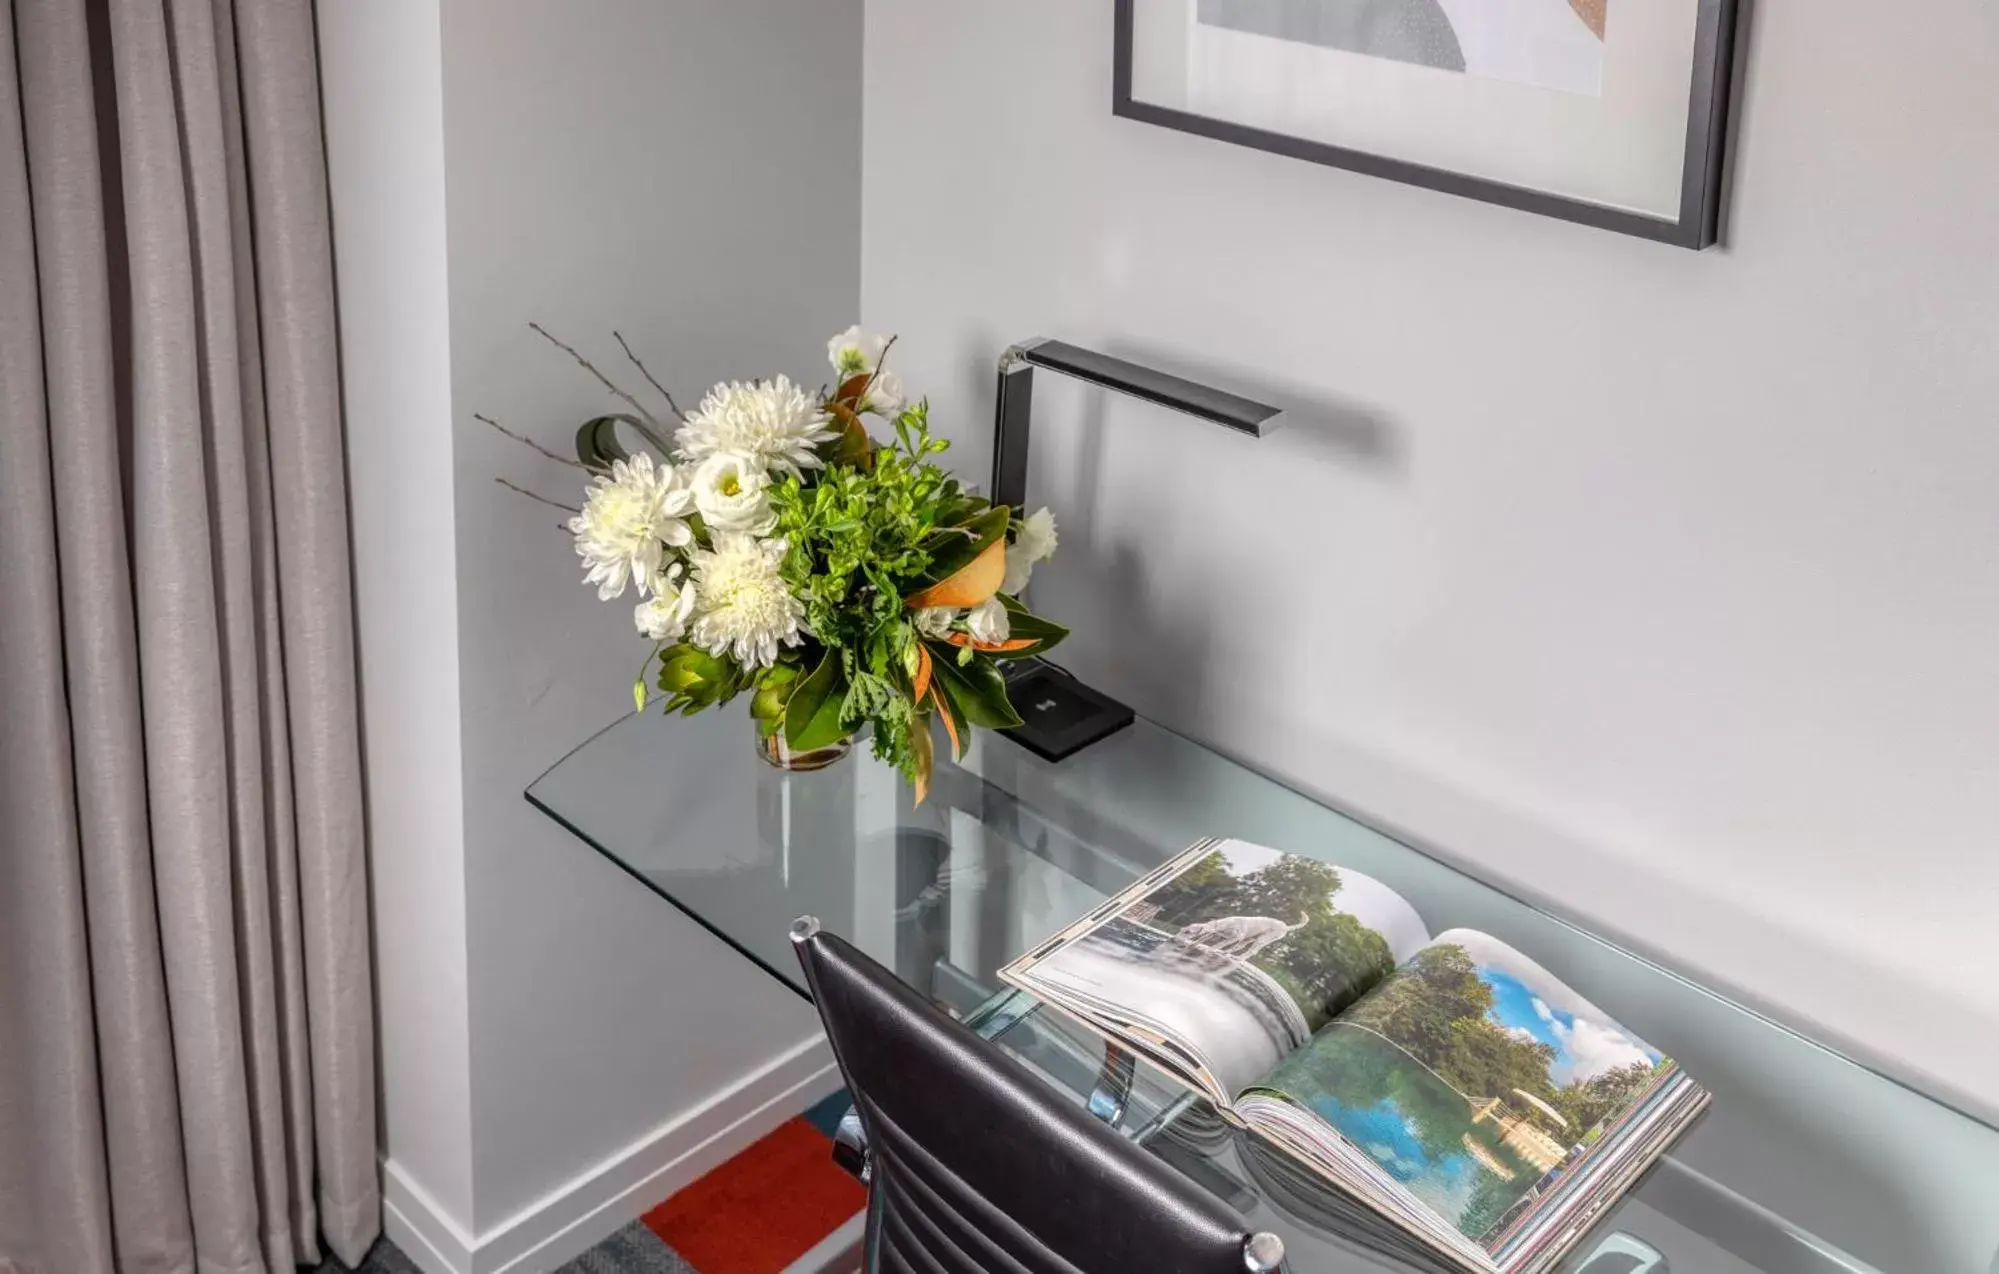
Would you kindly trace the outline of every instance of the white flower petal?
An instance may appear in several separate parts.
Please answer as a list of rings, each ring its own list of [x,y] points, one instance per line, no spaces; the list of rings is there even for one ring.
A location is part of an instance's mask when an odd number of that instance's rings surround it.
[[[1015,546],[1020,549],[1030,563],[1042,561],[1052,557],[1058,546],[1058,539],[1054,517],[1048,508],[1043,507],[1023,520],[1016,533]]]
[[[829,361],[842,380],[873,372],[879,364],[887,343],[883,337],[867,333],[857,324],[828,340]]]
[[[918,610],[913,621],[918,633],[925,637],[941,640],[948,635],[960,613],[952,607],[927,607]]]
[[[675,435],[682,457],[697,464],[719,453],[741,457],[760,470],[793,474],[823,465],[813,448],[838,436],[816,402],[783,375],[770,382],[717,384]]]
[[[585,508],[568,523],[575,536],[575,549],[585,566],[585,581],[598,585],[600,598],[610,600],[622,595],[628,579],[636,581],[643,595],[664,558],[667,547],[685,545],[691,538],[691,531],[675,510],[686,511],[693,498],[678,470],[671,463],[654,464],[650,456],[642,454],[613,464],[610,474],[598,476],[588,489]]]
[[[1009,639],[1010,625],[1007,610],[997,597],[992,597],[972,608],[966,615],[967,630],[976,643],[989,646],[1004,643]]]
[[[713,549],[693,552],[693,617],[687,636],[692,643],[713,655],[731,657],[750,670],[774,664],[779,643],[795,645],[800,642],[804,608],[783,582],[780,571],[787,547],[783,539],[758,539],[741,533],[722,533],[715,535]]]
[[[692,481],[695,502],[708,527],[713,531],[745,533],[755,535],[767,534],[775,525],[776,517],[770,506],[768,476],[751,458],[728,453],[719,453],[703,461],[694,474]]]
[[[1017,595],[1030,581],[1034,561],[1016,544],[1006,546],[1004,557],[1004,573],[998,591],[1011,595]]]

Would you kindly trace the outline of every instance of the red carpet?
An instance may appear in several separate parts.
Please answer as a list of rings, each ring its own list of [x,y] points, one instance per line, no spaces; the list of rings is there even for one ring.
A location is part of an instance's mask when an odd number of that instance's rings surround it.
[[[778,1274],[866,1206],[866,1188],[832,1161],[830,1138],[802,1116],[791,1120],[645,1214],[644,1223],[701,1274]]]

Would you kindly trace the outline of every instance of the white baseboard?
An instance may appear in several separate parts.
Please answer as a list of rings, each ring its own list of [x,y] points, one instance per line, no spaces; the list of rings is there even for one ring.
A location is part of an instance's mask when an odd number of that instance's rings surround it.
[[[392,1160],[384,1160],[384,1226],[389,1236],[425,1274],[526,1274],[553,1269],[576,1256],[840,1086],[838,1073],[823,1035],[800,1043],[757,1071],[623,1149],[482,1234],[468,1235]]]

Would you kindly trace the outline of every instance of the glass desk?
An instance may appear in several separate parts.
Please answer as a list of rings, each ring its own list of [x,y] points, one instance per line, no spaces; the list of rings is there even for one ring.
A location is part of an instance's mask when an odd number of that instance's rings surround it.
[[[1567,1268],[1592,1274],[1679,1274],[1999,1274],[1999,1130],[1924,1096],[1756,1013],[1146,720],[1057,764],[1043,761],[1002,738],[981,735],[962,765],[940,759],[930,800],[918,809],[895,775],[858,750],[819,774],[784,775],[757,760],[745,715],[725,710],[686,720],[650,713],[621,719],[568,755],[527,789],[531,802],[788,986],[805,991],[786,928],[808,912],[1100,1114],[1286,1240],[1290,1268],[1304,1273],[1408,1268],[1358,1251],[1314,1203],[1315,1187],[1274,1172],[1201,1101],[1143,1064],[1122,1088],[1107,1085],[1102,1041],[996,981],[995,970],[1198,838],[1231,835],[1372,874],[1407,897],[1433,929],[1475,926],[1515,945],[1686,1066],[1716,1097],[1710,1112],[1603,1227],[1606,1245],[1579,1254]]]

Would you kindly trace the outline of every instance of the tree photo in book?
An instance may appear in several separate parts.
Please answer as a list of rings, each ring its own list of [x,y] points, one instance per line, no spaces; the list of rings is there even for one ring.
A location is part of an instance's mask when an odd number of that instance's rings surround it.
[[[1454,929],[1420,951],[1308,1047],[1292,1054],[1257,1086],[1310,1109],[1371,1154],[1385,1171],[1473,1241],[1492,1242],[1520,1203],[1532,1200],[1600,1140],[1606,1127],[1649,1091],[1671,1064],[1572,992],[1560,1009],[1544,998],[1554,980],[1505,946],[1476,931]]]
[[[1001,976],[1122,1042],[1208,1096],[1223,1116],[1253,1130],[1366,1203],[1370,1212],[1469,1270],[1544,1271],[1606,1203],[1618,1197],[1706,1105],[1707,1094],[1663,1055],[1513,947],[1475,929],[1451,929],[1433,938],[1408,902],[1377,879],[1321,861],[1232,840],[1199,844],[1001,972]]]
[[[1239,946],[1236,953],[1282,985],[1303,1008],[1307,1028],[1316,1031],[1353,1000],[1355,988],[1385,978],[1396,962],[1385,938],[1333,904],[1345,884],[1337,867],[1307,858],[1283,858],[1238,877],[1230,873],[1228,860],[1219,849],[1153,896],[1160,906],[1153,925],[1174,930],[1181,943],[1221,951],[1253,934],[1255,945]]]
[[[1141,1006],[1160,1034],[1195,1042],[1218,1094],[1232,1094],[1302,1044],[1422,942],[1420,921],[1401,899],[1363,875],[1236,841],[1199,858],[1173,881],[1147,895],[1084,936],[1045,972],[1071,981],[1076,992],[1116,1004]]]

